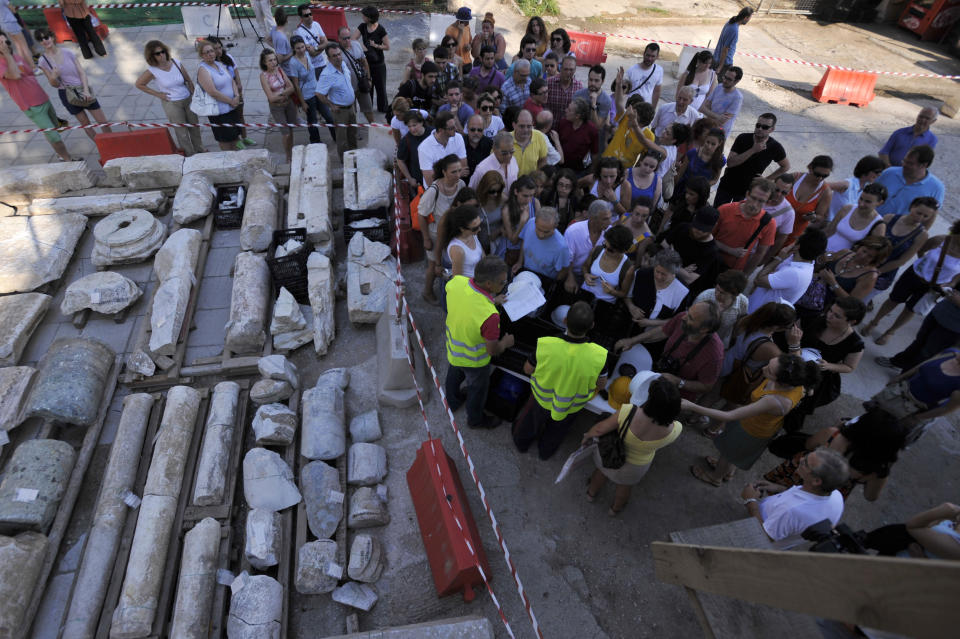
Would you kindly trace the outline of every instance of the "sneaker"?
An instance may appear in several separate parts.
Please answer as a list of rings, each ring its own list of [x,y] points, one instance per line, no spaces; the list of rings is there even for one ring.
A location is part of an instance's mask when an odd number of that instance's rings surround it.
[[[493,429],[497,427],[501,424],[501,420],[499,418],[492,416],[485,416],[482,422],[475,424],[469,424],[468,422],[468,427],[475,429]]]
[[[38,76],[42,75],[43,72],[42,71],[39,67],[35,67],[33,71],[33,75]]]
[[[891,358],[879,356],[874,359],[877,364],[883,367],[898,370],[900,370],[900,367],[891,362]]]
[[[245,141],[239,140],[236,143],[236,148],[239,150],[243,150],[246,146],[244,142]]]
[[[258,144],[253,140],[249,138],[243,138],[242,141],[245,146],[254,146]]]

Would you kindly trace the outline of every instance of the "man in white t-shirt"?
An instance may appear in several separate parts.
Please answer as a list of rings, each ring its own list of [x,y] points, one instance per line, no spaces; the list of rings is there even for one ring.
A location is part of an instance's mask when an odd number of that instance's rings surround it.
[[[638,94],[655,108],[659,100],[664,73],[662,67],[656,64],[660,51],[659,45],[651,42],[644,50],[642,62],[633,65],[626,71],[625,79],[629,81],[630,89],[625,97]]]
[[[784,173],[775,180],[774,187],[764,208],[765,212],[772,217],[776,227],[776,233],[774,245],[768,252],[764,264],[768,264],[779,252],[782,248],[793,228],[795,220],[795,211],[792,204],[784,197],[791,192],[795,181],[794,173]]]
[[[587,212],[588,218],[569,225],[564,234],[565,239],[571,256],[570,266],[565,283],[566,290],[571,293],[575,293],[582,282],[582,267],[592,250],[602,239],[604,231],[612,224],[612,207],[608,202],[601,200],[596,200],[590,204]]]
[[[324,52],[327,42],[323,29],[313,18],[310,3],[299,5],[298,10],[300,21],[293,34],[302,37],[314,69],[315,77],[319,80],[320,73],[327,64],[327,59]]]
[[[833,527],[838,523],[843,513],[844,505],[843,495],[837,489],[847,482],[849,475],[849,468],[846,458],[835,451],[823,446],[802,457],[797,472],[803,480],[802,485],[789,488],[771,482],[763,481],[755,485],[746,485],[741,494],[748,513],[761,521],[764,530],[775,542],[799,536],[805,529],[827,518]]]
[[[436,162],[448,155],[453,154],[460,158],[463,168],[467,169],[466,149],[462,136],[458,135],[455,121],[456,117],[451,111],[445,111],[437,114],[434,120],[435,129],[433,133],[421,142],[418,148],[419,164],[423,176],[424,186],[429,187],[434,179],[433,167]]]
[[[749,297],[749,312],[752,313],[768,302],[777,302],[793,304],[803,296],[810,284],[814,275],[814,261],[825,252],[827,243],[826,235],[818,229],[808,229],[799,238],[794,249],[787,255],[777,254],[757,275],[754,282],[755,289]]]

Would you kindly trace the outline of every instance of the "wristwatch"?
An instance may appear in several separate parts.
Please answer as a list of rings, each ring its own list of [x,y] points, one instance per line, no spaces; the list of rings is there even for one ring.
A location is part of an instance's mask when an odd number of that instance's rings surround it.
[[[685,381],[684,379],[680,379],[677,385],[678,390],[683,388],[685,385]]]
[[[742,501],[742,505],[746,506],[750,503],[758,503],[760,499],[756,498],[747,498]]]

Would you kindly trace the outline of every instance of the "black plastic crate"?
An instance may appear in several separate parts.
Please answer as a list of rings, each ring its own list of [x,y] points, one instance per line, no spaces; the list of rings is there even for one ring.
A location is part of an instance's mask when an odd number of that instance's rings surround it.
[[[348,223],[344,225],[343,230],[345,243],[349,244],[350,240],[356,233],[361,232],[368,240],[386,244],[390,244],[390,225],[386,219],[380,219],[377,225],[372,227],[359,229],[353,228]],[[363,220],[369,218],[359,218]]]
[[[273,231],[273,239],[269,248],[266,260],[270,270],[276,295],[282,287],[286,288],[297,300],[301,304],[309,304],[308,292],[307,265],[310,251],[307,245],[305,227]],[[275,257],[277,247],[294,238],[305,245],[299,252],[279,258]]]
[[[224,205],[225,202],[235,196],[242,187],[240,185],[218,186],[214,206],[215,225],[217,229],[227,230],[240,228],[247,194],[245,190],[243,201],[237,206]]]
[[[376,218],[384,220],[388,220],[392,211],[386,207],[378,207],[373,209],[360,210],[356,210],[345,208],[343,212],[344,227],[355,221],[370,218]]]

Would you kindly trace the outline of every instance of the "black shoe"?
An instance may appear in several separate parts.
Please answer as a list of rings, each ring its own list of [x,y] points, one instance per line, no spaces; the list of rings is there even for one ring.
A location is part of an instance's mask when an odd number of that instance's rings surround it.
[[[61,128],[66,127],[70,124],[69,123],[68,121],[58,116],[58,127]]]
[[[485,416],[483,420],[477,424],[468,424],[469,428],[480,429],[493,429],[497,427],[501,424],[501,420],[499,418],[491,416]]]

